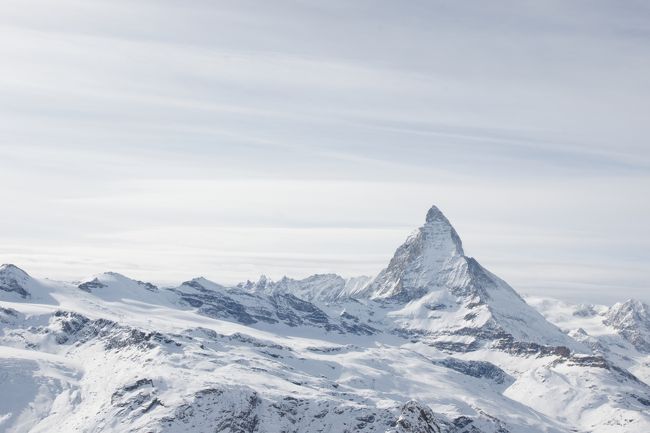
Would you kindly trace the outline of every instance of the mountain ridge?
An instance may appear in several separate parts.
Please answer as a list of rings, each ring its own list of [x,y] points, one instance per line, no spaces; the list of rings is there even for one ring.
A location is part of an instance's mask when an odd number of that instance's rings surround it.
[[[532,300],[532,306],[505,282],[465,254],[459,234],[435,205],[426,214],[424,225],[399,248],[385,270],[375,278],[346,279],[335,274],[318,274],[302,279],[260,279],[228,287],[199,276],[172,287],[161,287],[108,271],[72,284],[34,278],[13,265],[0,266],[0,378],[6,378],[16,399],[0,398],[0,431],[72,431],[135,432],[204,432],[313,433],[325,431],[380,433],[491,433],[568,432],[623,433],[650,430],[650,353],[645,352],[647,305],[632,300],[611,307],[575,306]]]

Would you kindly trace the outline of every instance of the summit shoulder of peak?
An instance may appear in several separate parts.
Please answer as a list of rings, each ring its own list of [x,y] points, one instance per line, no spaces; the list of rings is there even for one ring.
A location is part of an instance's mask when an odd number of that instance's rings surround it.
[[[24,270],[17,266],[13,264],[4,264],[0,265],[0,273],[3,274],[8,274],[19,275],[24,277],[28,277],[29,275]]]

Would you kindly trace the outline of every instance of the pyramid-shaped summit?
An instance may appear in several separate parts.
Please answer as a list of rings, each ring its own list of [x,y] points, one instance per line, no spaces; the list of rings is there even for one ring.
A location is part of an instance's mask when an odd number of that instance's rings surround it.
[[[470,336],[488,340],[510,338],[519,341],[531,341],[543,344],[570,345],[565,335],[530,306],[505,282],[484,268],[475,259],[465,255],[459,235],[438,207],[432,206],[427,213],[425,223],[398,248],[387,266],[364,291],[364,297],[383,302],[389,302],[404,306],[390,314],[397,318],[403,316],[403,327],[413,328],[412,317],[418,317],[417,327],[428,333],[437,333],[448,336],[458,335],[465,339]]]
[[[404,244],[397,249],[387,268],[382,271],[367,289],[368,294],[373,298],[387,298],[397,300],[407,301],[421,296],[428,292],[454,282],[449,280],[457,278],[459,269],[467,265],[467,259],[464,255],[461,239],[449,221],[436,206],[432,206],[426,214],[425,224],[409,237]]]

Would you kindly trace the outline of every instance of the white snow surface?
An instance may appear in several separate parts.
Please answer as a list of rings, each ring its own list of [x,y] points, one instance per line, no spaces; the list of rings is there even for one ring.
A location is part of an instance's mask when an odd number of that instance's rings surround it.
[[[334,274],[317,275],[301,280],[286,278],[273,282],[265,278],[229,287],[198,277],[176,287],[162,288],[109,271],[76,283],[36,279],[11,264],[0,267],[0,432],[381,432],[399,433],[450,432],[461,433],[500,432],[650,432],[650,366],[648,306],[633,300],[613,306],[573,305],[550,299],[520,297],[511,287],[464,254],[459,236],[436,207],[428,212],[425,225],[400,247],[387,268],[375,278],[346,279]]]

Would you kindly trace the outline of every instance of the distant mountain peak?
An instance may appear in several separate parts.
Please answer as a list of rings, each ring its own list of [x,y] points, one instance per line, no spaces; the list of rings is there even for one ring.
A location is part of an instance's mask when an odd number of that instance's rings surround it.
[[[49,286],[43,284],[43,282],[30,276],[27,272],[15,265],[11,264],[4,264],[0,266],[0,300],[5,301],[10,301],[40,303],[46,303],[51,304],[56,302],[49,294]]]
[[[3,264],[1,265],[0,266],[0,274],[7,275],[11,275],[15,277],[24,278],[29,278],[30,276],[24,270],[13,264]]]
[[[319,273],[300,279],[296,279],[285,276],[276,281],[271,280],[264,275],[261,276],[257,282],[247,281],[244,283],[240,283],[235,287],[258,293],[269,295],[280,293],[283,294],[292,294],[304,300],[313,301],[317,300],[328,302],[332,302],[336,300],[345,299],[355,295],[364,288],[370,279],[369,277],[364,277],[344,278],[338,274],[330,273]]]
[[[627,322],[635,321],[650,322],[650,306],[639,300],[633,299],[628,299],[627,301],[613,305],[608,313],[608,320],[614,323],[623,324]]]
[[[450,335],[457,334],[462,344],[467,344],[467,337],[472,336],[477,340],[508,339],[560,346],[572,346],[574,342],[570,341],[558,328],[548,322],[522,299],[508,284],[484,268],[475,259],[465,255],[460,238],[450,222],[436,206],[432,206],[427,212],[425,224],[418,229],[398,248],[386,268],[360,293],[360,297],[403,305],[391,314],[395,317],[401,317],[406,327],[419,329],[432,334],[438,333],[448,340]],[[411,319],[416,316],[418,320],[415,326]]]
[[[205,291],[224,290],[225,286],[212,281],[204,277],[200,276],[201,277],[196,277],[188,281],[183,282],[182,286],[190,287],[200,291]]]
[[[95,293],[99,289],[105,289],[107,288],[114,291],[118,289],[132,290],[135,289],[143,288],[149,291],[155,291],[159,290],[156,286],[150,283],[133,279],[117,272],[107,271],[87,279],[77,286],[81,290],[91,293]]]
[[[615,328],[622,336],[636,347],[640,351],[646,353],[650,353],[650,306],[638,300],[630,299],[625,302],[613,305],[607,313],[605,322]]]
[[[25,285],[31,278],[27,273],[18,267],[12,264],[4,264],[0,266],[0,292],[3,292],[7,294],[13,294],[18,296],[23,299],[31,297],[30,292],[26,289]]]
[[[390,298],[408,300],[419,297],[428,291],[445,284],[439,280],[457,267],[460,261],[464,261],[464,253],[460,237],[449,221],[436,206],[431,206],[426,215],[425,224],[412,234],[396,251],[387,268],[380,273],[366,291],[372,298]]]
[[[637,299],[628,299],[628,300],[622,303],[621,306],[623,308],[639,312],[645,312],[647,315],[649,311],[650,313],[650,306],[649,306],[643,302]]]

